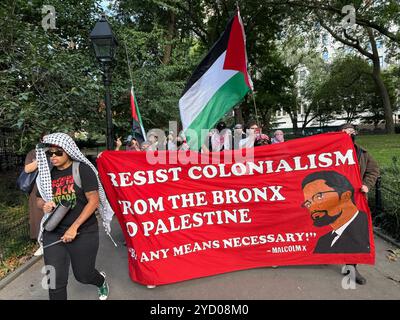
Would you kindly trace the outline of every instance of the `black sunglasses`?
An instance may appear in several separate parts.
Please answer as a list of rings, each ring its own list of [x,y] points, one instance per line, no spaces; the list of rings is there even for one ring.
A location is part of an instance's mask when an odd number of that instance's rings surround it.
[[[59,149],[55,151],[47,150],[46,153],[49,157],[52,157],[54,155],[59,156],[57,157],[63,156],[64,152],[64,151]]]

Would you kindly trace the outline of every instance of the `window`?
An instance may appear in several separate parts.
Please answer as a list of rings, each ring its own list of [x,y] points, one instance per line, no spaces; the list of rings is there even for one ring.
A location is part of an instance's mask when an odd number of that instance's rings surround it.
[[[377,40],[376,43],[376,47],[378,48],[382,48],[382,44],[383,46],[382,40]]]

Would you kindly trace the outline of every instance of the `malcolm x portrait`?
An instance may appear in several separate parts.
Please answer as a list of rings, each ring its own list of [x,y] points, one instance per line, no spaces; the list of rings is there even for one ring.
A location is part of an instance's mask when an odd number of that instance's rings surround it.
[[[314,226],[319,227],[330,225],[333,230],[320,237],[314,250],[314,253],[370,253],[368,221],[367,213],[359,211],[354,201],[354,188],[345,176],[334,171],[321,171],[310,174],[303,180],[302,185],[305,200],[302,204],[302,207],[307,208],[313,221]]]

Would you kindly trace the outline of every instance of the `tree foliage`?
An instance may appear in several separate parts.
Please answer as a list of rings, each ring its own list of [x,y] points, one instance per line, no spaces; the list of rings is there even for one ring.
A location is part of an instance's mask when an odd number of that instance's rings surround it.
[[[297,119],[298,104],[296,88],[296,71],[300,64],[306,64],[314,75],[306,87],[313,103],[306,113],[307,122],[317,115],[322,118],[322,111],[331,118],[333,100],[325,96],[330,93],[318,87],[324,80],[325,68],[315,60],[312,46],[307,52],[299,50],[317,33],[305,32],[308,38],[291,44],[291,50],[297,50],[298,54],[288,52],[282,41],[291,39],[289,30],[314,30],[318,19],[330,26],[344,17],[337,9],[344,5],[344,1],[250,0],[123,0],[111,2],[111,13],[108,18],[119,44],[112,74],[112,107],[114,130],[117,136],[129,134],[131,123],[129,100],[130,88],[133,84],[146,130],[155,127],[166,129],[169,121],[179,120],[178,100],[186,82],[195,68],[220,35],[239,4],[247,38],[247,50],[251,74],[255,89],[254,97],[260,124],[268,128],[274,111],[283,108],[288,111],[292,119]],[[23,152],[32,147],[42,131],[89,132],[89,137],[105,136],[104,87],[102,81],[102,74],[96,60],[88,36],[101,14],[103,1],[95,0],[5,0],[0,5],[0,127],[15,128],[16,149]],[[389,0],[384,3],[378,0],[374,6],[366,6],[358,0],[354,4],[357,9],[357,25],[363,28],[371,28],[388,39],[393,55],[397,52],[398,34],[386,26],[395,23],[397,4],[394,0]],[[56,12],[56,30],[43,30],[41,23],[44,15],[41,11],[43,5],[54,5]],[[248,96],[241,105],[243,122],[256,117],[252,96]],[[383,82],[394,87],[398,82],[390,80],[397,76],[392,71]],[[365,45],[368,41],[368,33],[360,34],[358,45]],[[346,78],[346,73],[339,72],[330,81],[340,84],[340,77]],[[345,96],[355,88],[350,85]]]

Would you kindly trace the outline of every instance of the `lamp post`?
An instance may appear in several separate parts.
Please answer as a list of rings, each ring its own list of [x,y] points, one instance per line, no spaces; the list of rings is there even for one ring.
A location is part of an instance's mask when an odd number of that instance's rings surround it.
[[[118,44],[116,39],[113,34],[111,27],[107,21],[105,15],[103,14],[100,20],[96,24],[90,34],[90,39],[94,48],[96,57],[100,64],[103,72],[103,80],[105,88],[106,121],[107,124],[106,129],[106,138],[107,150],[113,150],[113,129],[111,107],[110,89],[111,79],[111,69],[113,60],[114,60],[116,48]]]

